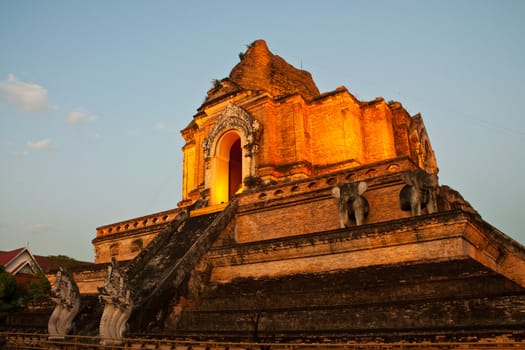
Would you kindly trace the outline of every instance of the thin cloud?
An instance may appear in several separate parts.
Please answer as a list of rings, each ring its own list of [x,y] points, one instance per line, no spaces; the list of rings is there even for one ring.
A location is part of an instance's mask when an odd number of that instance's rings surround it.
[[[13,74],[9,74],[7,80],[0,81],[0,97],[4,100],[16,106],[25,112],[45,112],[54,111],[58,108],[50,104],[47,100],[47,90],[38,84],[29,83],[18,80]]]
[[[6,148],[6,151],[11,155],[18,158],[22,158],[26,157],[29,153],[28,151],[24,150],[20,150],[20,146],[19,148],[14,142],[10,141],[4,141],[0,144],[2,148]]]
[[[38,141],[34,142],[28,141],[27,145],[30,149],[38,151],[49,151],[54,150],[58,148],[51,139],[47,138],[49,139],[45,139]]]
[[[44,232],[49,231],[51,227],[49,224],[41,223],[30,223],[25,225],[26,230],[33,234],[36,234]]]
[[[174,132],[178,131],[176,129],[171,127],[165,123],[161,121],[154,123],[154,129],[164,132]]]
[[[79,107],[70,112],[66,120],[71,125],[77,126],[80,125],[90,123],[94,121],[98,118],[97,116],[90,113],[90,112],[83,108]]]

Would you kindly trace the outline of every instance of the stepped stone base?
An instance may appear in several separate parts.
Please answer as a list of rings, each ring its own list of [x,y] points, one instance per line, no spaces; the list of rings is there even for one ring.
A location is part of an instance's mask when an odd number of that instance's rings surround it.
[[[201,281],[199,294],[179,306],[182,311],[167,317],[164,331],[208,337],[235,337],[246,340],[289,339],[329,339],[334,342],[355,339],[430,339],[466,337],[490,338],[498,334],[511,334],[525,329],[525,292],[522,270],[513,270],[522,253],[519,247],[475,216],[459,211],[453,211],[400,220],[312,234],[240,244],[227,239],[235,230],[231,226],[223,232],[204,259],[211,267],[210,281]],[[499,250],[490,249],[499,245]]]
[[[483,333],[483,329],[489,329],[493,332],[506,332],[523,328],[525,324],[525,290],[516,284],[489,271],[477,262],[459,260],[432,264],[423,264],[400,266],[380,266],[372,268],[362,268],[339,273],[305,275],[272,279],[238,279],[226,284],[212,285],[202,297],[198,307],[186,309],[176,329],[203,334],[242,334],[249,337],[269,338],[322,336],[327,337],[362,337],[373,335],[411,333],[415,335],[448,333],[453,334],[473,330],[478,333]]]

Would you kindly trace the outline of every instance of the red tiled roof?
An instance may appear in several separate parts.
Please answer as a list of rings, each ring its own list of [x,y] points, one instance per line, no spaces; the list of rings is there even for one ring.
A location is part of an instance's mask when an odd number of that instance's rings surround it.
[[[91,262],[80,261],[72,259],[66,258],[62,258],[64,259],[54,257],[52,258],[45,256],[33,255],[35,259],[45,273],[49,273],[57,271],[61,266],[71,271],[78,267],[82,266],[93,265],[93,263]]]
[[[21,252],[27,248],[22,247],[24,248],[19,248],[15,250],[9,251],[0,251],[0,265],[4,266],[6,265]]]
[[[12,260],[25,250],[27,249],[28,253],[35,259],[37,264],[45,274],[51,272],[58,270],[60,266],[68,268],[72,268],[78,266],[92,265],[92,262],[76,261],[78,260],[68,259],[69,258],[61,259],[51,258],[46,256],[36,255],[31,254],[28,248],[25,247],[10,251],[0,251],[0,265],[6,266]],[[22,266],[20,265],[13,270],[17,270]],[[21,263],[25,265],[25,262]]]
[[[52,269],[58,269],[57,263],[53,261],[45,256],[34,255],[34,257],[44,272],[47,272]]]

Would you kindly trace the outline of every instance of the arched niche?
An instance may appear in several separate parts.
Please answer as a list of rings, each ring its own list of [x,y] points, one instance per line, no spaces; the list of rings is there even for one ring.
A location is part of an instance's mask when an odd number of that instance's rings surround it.
[[[243,109],[230,103],[219,117],[215,125],[206,139],[203,146],[206,166],[205,175],[205,187],[210,192],[209,205],[215,205],[228,202],[236,192],[247,187],[248,180],[256,177],[256,155],[258,147],[258,142],[260,135],[260,124]]]
[[[226,203],[232,198],[234,194],[242,188],[242,158],[241,139],[239,133],[235,130],[229,130],[222,135],[219,140],[214,158],[212,159],[214,170],[214,178],[213,185],[211,189],[211,197],[212,204]]]

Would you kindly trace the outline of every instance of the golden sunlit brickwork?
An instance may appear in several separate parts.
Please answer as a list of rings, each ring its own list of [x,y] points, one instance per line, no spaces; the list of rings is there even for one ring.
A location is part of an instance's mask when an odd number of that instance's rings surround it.
[[[97,264],[89,270],[74,272],[81,293],[94,297],[98,290],[105,297],[104,328],[121,323],[124,310],[132,333],[154,332],[207,339],[218,337],[304,339],[359,342],[369,339],[419,341],[451,339],[492,339],[510,334],[517,339],[525,338],[525,248],[485,222],[459,193],[438,183],[436,160],[421,115],[410,116],[400,103],[377,98],[372,101],[359,101],[344,86],[325,93],[319,92],[309,72],[295,68],[270,52],[263,40],[253,42],[226,79],[216,80],[188,125],[181,132],[184,139],[182,198],[175,209],[98,227],[94,244]]]
[[[365,194],[370,207],[365,223],[371,223],[398,219],[410,216],[410,213],[400,209],[398,203],[399,192],[404,185],[401,180],[399,170],[412,170],[416,167],[408,158],[402,157],[389,162],[375,163],[374,167],[366,166],[358,167],[351,170],[335,172],[330,174],[267,187],[264,191],[243,194],[239,196],[240,209],[237,218],[237,230],[236,241],[242,243],[326,231],[340,228],[337,214],[337,202],[334,198],[332,192],[333,187],[350,181],[368,180],[368,189]]]
[[[227,106],[233,103],[259,123],[259,131],[255,134],[256,160],[256,169],[243,169],[244,187],[249,187],[254,178],[262,184],[270,184],[322,175],[407,155],[419,167],[431,173],[437,173],[436,162],[420,117],[410,117],[399,103],[387,103],[380,98],[368,103],[361,103],[343,87],[308,101],[299,93],[276,97],[264,92],[254,95],[243,91],[229,96],[221,101],[205,103],[188,127],[182,131],[187,143],[184,148],[184,176],[183,199],[188,203],[197,200],[205,190],[211,191],[212,204],[218,203],[213,194],[216,189],[206,183],[208,173],[212,178],[217,175],[214,168],[213,149],[208,159],[203,148],[213,128]],[[245,159],[253,156],[245,154]]]
[[[327,93],[320,93],[308,72],[296,69],[269,51],[264,41],[258,40],[253,43],[226,79],[217,80],[191,122],[181,132],[186,142],[183,148],[183,192],[179,208],[97,228],[97,237],[93,240],[97,263],[109,263],[113,257],[121,261],[132,260],[184,209],[201,202],[199,210],[191,209],[192,216],[220,211],[235,195],[240,205],[231,230],[219,236],[218,242],[233,242],[240,244],[319,233],[341,228],[338,199],[334,198],[334,187],[350,183],[365,182],[367,189],[360,197],[366,202],[366,212],[362,219],[366,225],[411,217],[411,212],[400,205],[400,192],[407,186],[403,174],[421,169],[434,176],[439,170],[421,116],[410,116],[399,102],[387,102],[381,98],[366,102],[358,101],[344,86]],[[354,217],[345,226],[356,227],[357,223]],[[441,210],[451,205],[442,200]],[[422,207],[422,213],[431,213],[430,209]],[[437,183],[431,188],[437,192]]]
[[[286,185],[291,182],[317,179],[322,182],[329,178],[330,174],[345,173],[335,181],[315,188],[300,189],[310,199],[304,202],[297,192],[282,192],[281,198],[290,198],[285,210],[278,206],[260,211],[241,211],[238,220],[238,238],[240,242],[326,230],[338,227],[336,200],[330,196],[331,187],[342,183],[372,179],[366,198],[371,203],[368,223],[408,216],[397,204],[397,193],[403,184],[397,175],[397,185],[391,188],[376,185],[378,177],[421,168],[432,174],[437,174],[437,166],[423,122],[419,115],[411,117],[398,102],[387,102],[381,97],[369,102],[360,102],[344,86],[321,95],[309,73],[295,68],[269,51],[264,41],[258,40],[253,43],[228,78],[216,82],[191,122],[181,132],[186,142],[183,148],[183,182],[181,208],[187,207],[202,199],[211,207],[227,203],[235,193],[250,193],[262,187]],[[109,262],[113,256],[119,260],[131,260],[176,214],[174,210],[99,227],[94,242],[97,263]],[[281,222],[283,227],[271,234],[263,234],[265,224]],[[240,196],[241,205],[263,201],[257,196]],[[298,224],[289,220],[295,213],[306,218]],[[332,219],[318,220],[319,216]],[[388,204],[377,207],[375,203]]]
[[[96,237],[93,241],[95,253],[95,263],[109,263],[113,257],[119,260],[131,260],[156,237],[157,233],[176,217],[180,209],[173,209],[166,211],[157,213],[98,227]]]
[[[241,183],[236,191],[245,193],[239,197],[241,210],[237,220],[237,242],[245,242],[327,230],[339,227],[336,202],[330,193],[332,187],[348,182],[370,180],[366,197],[372,209],[368,215],[368,222],[390,220],[408,216],[398,205],[398,192],[404,185],[398,174],[395,186],[376,185],[376,178],[419,168],[431,174],[437,174],[436,162],[420,115],[411,117],[397,101],[388,103],[381,98],[368,102],[359,102],[344,86],[320,95],[309,73],[294,68],[270,52],[263,41],[256,41],[248,50],[241,61],[226,78],[216,83],[190,124],[182,132],[186,142],[184,149],[183,206],[191,204],[201,198],[206,198],[211,206],[229,201],[227,177],[231,174],[226,166],[228,155],[222,148],[229,150],[232,142],[221,142],[231,137],[241,139],[242,149]],[[273,203],[288,203],[283,205],[267,204],[266,194],[250,195],[261,187],[273,186],[281,195]],[[309,179],[317,179],[321,183],[334,174],[342,172],[343,176],[329,183],[308,185]],[[277,188],[296,181],[295,192]],[[257,210],[241,209],[252,202],[264,207]],[[279,88],[272,87],[276,80]],[[268,229],[272,225],[280,229]]]

